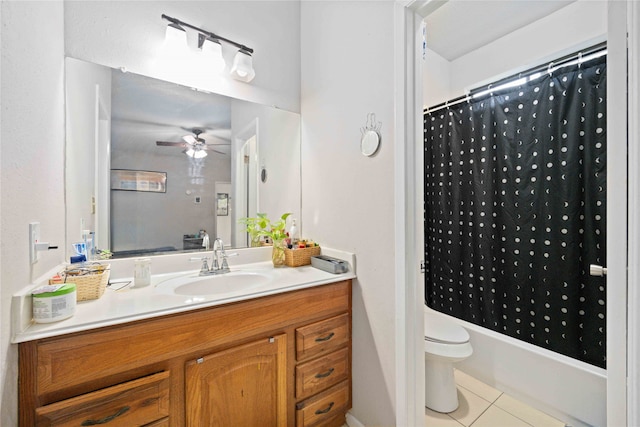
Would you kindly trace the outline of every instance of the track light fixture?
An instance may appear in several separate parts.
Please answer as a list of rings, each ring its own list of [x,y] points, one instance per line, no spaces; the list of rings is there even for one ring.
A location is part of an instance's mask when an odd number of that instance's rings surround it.
[[[162,14],[162,19],[169,21],[166,32],[166,43],[169,43],[173,46],[178,45],[186,46],[186,28],[196,31],[198,34],[198,47],[206,57],[210,67],[215,72],[221,72],[226,66],[222,53],[222,41],[232,45],[238,49],[232,65],[230,73],[232,77],[240,81],[249,82],[254,78],[255,74],[252,63],[252,57],[253,49],[205,30],[166,15]]]

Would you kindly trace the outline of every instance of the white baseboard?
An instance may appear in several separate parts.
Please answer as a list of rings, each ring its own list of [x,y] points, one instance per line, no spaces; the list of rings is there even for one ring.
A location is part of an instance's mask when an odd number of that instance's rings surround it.
[[[349,427],[367,427],[363,424],[352,415],[351,412],[347,412],[346,417],[346,422],[348,426]]]

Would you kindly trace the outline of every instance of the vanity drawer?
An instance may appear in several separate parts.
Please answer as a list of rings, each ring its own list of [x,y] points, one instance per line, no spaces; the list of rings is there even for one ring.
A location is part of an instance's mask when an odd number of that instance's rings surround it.
[[[296,367],[296,398],[301,399],[328,388],[333,385],[348,378],[350,367],[349,352],[347,347],[314,360],[301,364]]]
[[[312,427],[325,424],[333,418],[341,414],[343,416],[349,405],[350,396],[349,385],[348,381],[344,381],[338,385],[324,392],[297,404],[296,407],[296,427]]]
[[[349,313],[345,314],[302,327],[296,329],[296,359],[299,361],[332,350],[348,343],[350,338],[350,328]]]
[[[147,424],[143,427],[169,427],[169,417],[153,422],[151,424]]]
[[[85,426],[107,424],[111,427],[127,427],[135,425],[145,425],[169,416],[169,372],[166,371],[135,380],[37,408],[36,413],[36,426]],[[160,423],[151,425],[164,425]]]

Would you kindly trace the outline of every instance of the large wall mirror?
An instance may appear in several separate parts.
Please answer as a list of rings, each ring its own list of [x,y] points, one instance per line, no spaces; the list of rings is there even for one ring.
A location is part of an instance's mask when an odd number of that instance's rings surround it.
[[[110,250],[115,258],[204,250],[203,233],[207,233],[211,242],[218,236],[230,247],[247,247],[247,236],[237,219],[262,213],[275,217],[291,211],[296,218],[300,213],[300,116],[295,113],[203,91],[71,58],[66,58],[66,104],[67,134],[66,157],[67,255],[71,253],[71,243],[81,240],[82,230],[94,231],[97,248]],[[260,179],[265,172],[268,179]]]

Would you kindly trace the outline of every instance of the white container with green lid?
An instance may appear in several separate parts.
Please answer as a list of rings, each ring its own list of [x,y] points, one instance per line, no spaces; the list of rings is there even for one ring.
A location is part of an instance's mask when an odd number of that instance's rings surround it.
[[[32,306],[33,320],[37,323],[49,323],[69,318],[74,315],[76,307],[76,285],[73,283],[63,283],[61,284],[51,284],[40,287],[32,291]]]

